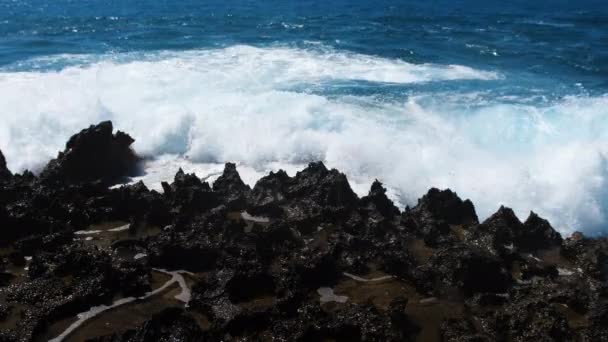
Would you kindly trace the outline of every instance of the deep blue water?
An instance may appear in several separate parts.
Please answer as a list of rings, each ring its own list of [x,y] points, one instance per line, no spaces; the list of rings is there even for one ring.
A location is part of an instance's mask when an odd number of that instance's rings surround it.
[[[77,129],[99,120],[112,119],[118,127],[134,134],[139,152],[152,157],[169,154],[198,163],[220,163],[231,160],[261,171],[319,159],[346,172],[352,181],[364,185],[376,176],[385,182],[400,204],[413,203],[429,186],[450,187],[475,201],[482,218],[502,204],[512,206],[521,217],[532,209],[547,217],[563,231],[608,232],[608,49],[608,3],[604,0],[503,1],[453,0],[402,1],[392,0],[360,1],[222,1],[0,0],[0,145],[12,170],[39,169]]]
[[[519,79],[535,87],[550,88],[549,95],[562,95],[583,91],[594,94],[608,90],[608,3],[604,1],[474,1],[433,0],[425,1],[275,1],[103,1],[97,0],[3,1],[0,5],[0,66],[19,69],[19,63],[33,57],[67,53],[78,54],[166,50],[181,50],[247,44],[262,46],[279,44],[302,46],[309,42],[319,42],[327,46],[372,55],[401,59],[414,63],[462,64],[516,74]]]

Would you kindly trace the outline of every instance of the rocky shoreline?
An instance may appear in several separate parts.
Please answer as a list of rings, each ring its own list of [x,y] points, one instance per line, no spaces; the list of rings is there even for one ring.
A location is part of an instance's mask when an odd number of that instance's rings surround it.
[[[564,239],[548,222],[532,212],[523,223],[505,206],[480,223],[472,203],[449,190],[430,189],[413,208],[398,209],[387,197],[381,182],[375,181],[367,196],[360,198],[352,191],[344,174],[314,162],[291,178],[284,170],[266,175],[251,188],[242,181],[234,164],[227,163],[223,173],[212,185],[180,170],[171,184],[163,183],[163,194],[146,188],[143,183],[110,188],[139,172],[140,159],[130,147],[134,140],[124,132],[113,133],[112,122],[103,122],[74,135],[60,154],[37,176],[28,171],[12,175],[0,151],[0,341],[259,341],[608,341],[608,240],[575,234]]]

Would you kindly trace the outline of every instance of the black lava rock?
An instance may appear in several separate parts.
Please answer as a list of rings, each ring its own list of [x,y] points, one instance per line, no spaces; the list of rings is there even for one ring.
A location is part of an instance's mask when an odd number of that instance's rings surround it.
[[[399,215],[399,211],[397,207],[395,207],[393,203],[386,195],[386,190],[378,180],[375,180],[370,189],[369,194],[361,199],[361,203],[363,208],[368,212],[379,212],[383,217],[388,218],[392,218]]]
[[[532,212],[523,224],[510,208],[502,207],[480,225],[473,204],[449,190],[431,189],[415,206],[400,213],[379,181],[374,181],[368,194],[360,199],[352,190],[345,175],[316,161],[292,177],[282,170],[261,178],[251,190],[241,179],[234,164],[226,163],[223,174],[211,186],[195,175],[178,170],[172,183],[163,183],[163,194],[147,188],[142,182],[111,188],[107,186],[135,173],[138,159],[130,147],[133,140],[123,132],[112,134],[111,122],[94,125],[71,138],[58,158],[50,162],[39,178],[30,172],[11,175],[0,153],[0,341],[26,341],[47,340],[55,337],[82,313],[92,308],[130,302],[90,318],[65,341],[76,340],[83,334],[93,341],[414,341],[599,341],[608,340],[608,240],[576,234],[565,240],[543,219]],[[114,326],[107,320],[119,320],[125,323]]]
[[[130,147],[134,140],[130,135],[119,131],[114,135],[112,122],[106,121],[90,127],[71,137],[67,143],[64,151],[59,153],[56,159],[50,161],[41,174],[41,178],[51,181],[60,180],[74,182],[95,181],[99,180],[107,184],[113,184],[119,182],[125,177],[137,175],[140,171],[138,166],[139,158]]]
[[[7,167],[5,158],[1,150],[0,153],[0,181],[4,179],[7,179],[11,177],[12,175],[10,171],[9,171]]]
[[[412,214],[421,218],[431,218],[444,221],[449,224],[454,225],[473,225],[478,223],[478,219],[472,202],[469,200],[462,201],[455,193],[448,189],[442,191],[435,188],[431,188],[428,193],[419,200],[417,206],[412,209]]]
[[[186,342],[195,342],[211,340],[199,326],[194,318],[185,311],[177,308],[168,308],[157,314],[140,326],[135,329],[129,330],[121,334],[116,334],[98,338],[90,341],[103,342],[146,342],[150,341],[169,342],[175,341]]]
[[[529,216],[524,223],[523,230],[518,234],[516,244],[523,250],[531,250],[548,249],[554,247],[559,247],[563,241],[561,235],[552,228],[548,221],[540,217],[535,212],[530,212]]]
[[[251,192],[251,188],[242,181],[239,174],[236,169],[236,165],[232,163],[226,163],[223,173],[213,184],[213,191],[221,198],[222,202],[226,204],[226,206],[232,209],[244,209]]]

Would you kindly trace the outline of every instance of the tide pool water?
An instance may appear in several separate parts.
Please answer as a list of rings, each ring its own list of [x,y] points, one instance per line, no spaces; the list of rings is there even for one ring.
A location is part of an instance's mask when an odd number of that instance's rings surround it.
[[[283,167],[291,174],[311,161],[319,160],[346,173],[358,194],[365,194],[375,177],[384,182],[400,206],[411,205],[432,186],[453,189],[462,197],[472,199],[482,220],[502,205],[513,207],[522,220],[533,209],[564,233],[580,230],[590,234],[608,234],[608,5],[603,1],[512,1],[508,3],[473,1],[204,1],[0,1],[0,146],[12,171],[38,170],[62,148],[70,135],[91,124],[109,119],[136,139],[135,150],[149,158],[147,173],[143,178],[151,187],[172,176],[178,166],[197,171],[200,177],[216,176],[224,162],[235,161],[250,185],[267,171]]]

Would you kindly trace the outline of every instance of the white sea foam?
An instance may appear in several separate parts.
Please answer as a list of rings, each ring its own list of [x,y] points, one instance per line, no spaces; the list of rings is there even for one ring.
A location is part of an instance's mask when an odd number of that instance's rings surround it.
[[[226,161],[237,162],[244,179],[250,186],[267,171],[285,167],[290,175],[311,160],[322,160],[346,173],[358,194],[365,194],[374,178],[378,178],[389,187],[389,193],[400,205],[411,204],[431,187],[451,188],[475,203],[481,218],[485,218],[502,204],[513,207],[522,219],[532,210],[547,218],[564,233],[576,230],[595,231],[604,228],[608,213],[608,194],[605,155],[608,150],[608,97],[567,98],[548,105],[488,103],[481,101],[470,107],[455,104],[450,97],[425,96],[384,99],[377,96],[322,96],[308,90],[348,81],[384,82],[404,84],[465,79],[490,80],[503,77],[495,72],[476,70],[465,66],[415,65],[401,61],[320,48],[311,50],[280,47],[259,48],[247,46],[235,46],[229,48],[181,52],[164,52],[146,55],[77,56],[75,64],[55,72],[0,72],[0,146],[12,170],[38,169],[61,149],[71,134],[92,123],[107,119],[113,120],[117,128],[129,132],[136,138],[135,149],[145,155],[159,158],[150,162],[144,182],[159,189],[161,180],[171,179],[179,166],[214,181]],[[58,56],[63,64],[70,56]],[[48,56],[42,63],[53,63]]]

